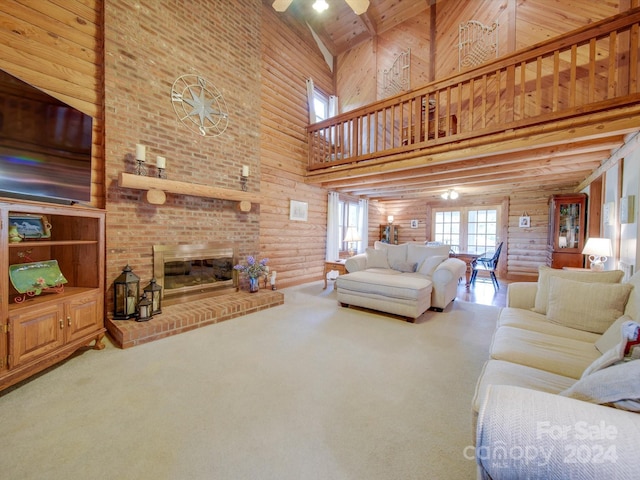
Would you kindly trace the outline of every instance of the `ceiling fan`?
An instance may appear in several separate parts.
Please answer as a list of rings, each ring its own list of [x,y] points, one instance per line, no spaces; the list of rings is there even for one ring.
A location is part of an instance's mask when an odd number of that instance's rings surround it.
[[[369,6],[369,0],[345,0],[348,5],[352,8],[355,14],[360,15],[366,12]],[[272,5],[275,10],[279,12],[284,12],[289,6],[293,0],[274,0]]]

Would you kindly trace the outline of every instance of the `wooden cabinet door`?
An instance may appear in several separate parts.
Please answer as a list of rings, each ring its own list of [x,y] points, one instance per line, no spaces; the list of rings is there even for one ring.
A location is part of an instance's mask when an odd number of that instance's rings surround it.
[[[54,303],[23,310],[10,315],[9,320],[10,330],[9,334],[10,366],[12,368],[38,358],[61,347],[64,343],[64,308],[62,304]]]
[[[77,339],[88,336],[93,335],[102,328],[103,321],[102,308],[102,295],[95,293],[89,293],[83,296],[72,299],[65,304],[65,341],[70,342]]]

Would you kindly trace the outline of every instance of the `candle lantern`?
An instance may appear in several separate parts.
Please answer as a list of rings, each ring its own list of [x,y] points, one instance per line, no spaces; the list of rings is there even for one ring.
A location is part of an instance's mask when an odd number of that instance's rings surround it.
[[[136,311],[139,295],[139,277],[132,272],[131,267],[127,264],[120,275],[114,280],[114,319],[124,320],[136,317]]]
[[[151,310],[152,315],[161,314],[161,295],[162,287],[156,283],[156,279],[152,278],[149,284],[144,289],[145,293],[151,302]]]
[[[152,310],[152,302],[147,296],[146,291],[142,296],[137,306],[137,316],[136,321],[140,322],[147,321],[151,319],[153,315]]]

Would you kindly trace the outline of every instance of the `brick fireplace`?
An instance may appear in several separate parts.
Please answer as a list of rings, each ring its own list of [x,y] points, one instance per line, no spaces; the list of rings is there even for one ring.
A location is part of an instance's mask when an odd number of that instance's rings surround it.
[[[115,320],[109,316],[106,321],[107,330],[118,346],[125,348],[149,342],[279,305],[284,303],[284,295],[280,292],[265,288],[256,293],[249,293],[245,290],[240,290],[238,275],[233,267],[237,262],[237,249],[233,244],[215,243],[198,244],[153,245],[153,276],[163,288],[162,313],[145,322],[138,322],[134,320]]]

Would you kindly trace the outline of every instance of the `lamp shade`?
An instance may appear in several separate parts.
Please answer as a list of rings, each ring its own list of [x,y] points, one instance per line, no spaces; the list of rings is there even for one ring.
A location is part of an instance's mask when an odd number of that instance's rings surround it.
[[[611,240],[608,238],[596,238],[592,237],[587,240],[585,247],[582,252],[583,255],[591,255],[599,257],[610,257],[612,254],[612,249]]]
[[[351,226],[347,228],[347,230],[344,239],[345,242],[357,242],[361,241],[361,238],[355,226]]]

